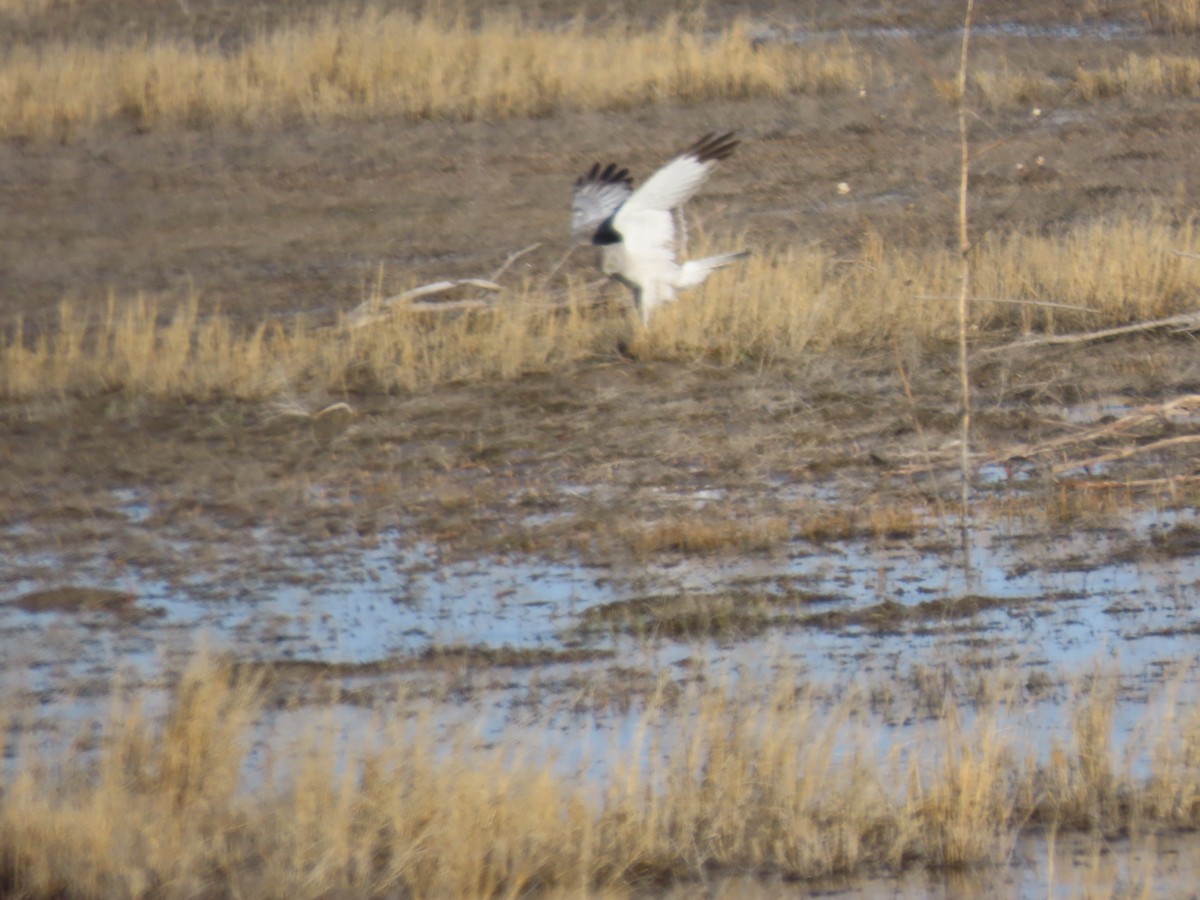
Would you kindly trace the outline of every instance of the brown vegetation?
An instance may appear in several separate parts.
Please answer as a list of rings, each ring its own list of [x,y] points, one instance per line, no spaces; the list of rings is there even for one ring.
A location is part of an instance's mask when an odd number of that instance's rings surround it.
[[[562,109],[621,109],[664,100],[699,100],[857,87],[864,79],[864,65],[847,46],[816,51],[778,45],[755,48],[744,23],[734,23],[713,40],[704,35],[704,22],[670,17],[650,31],[618,25],[592,28],[579,21],[556,28],[531,22],[514,12],[488,15],[478,28],[465,15],[434,8],[419,14],[368,10],[325,14],[313,22],[278,29],[234,49],[147,40],[123,45],[72,44],[13,49],[0,66],[0,120],[3,134],[33,136],[69,133],[80,126],[122,117],[143,130],[175,125],[206,127],[219,123],[289,122],[360,116],[398,115],[412,119],[482,119],[547,115]]]
[[[0,875],[8,890],[23,894],[72,896],[235,894],[276,897],[304,894],[511,896],[532,891],[629,890],[665,879],[689,879],[717,871],[754,871],[804,879],[919,862],[935,868],[1001,862],[1026,823],[1137,833],[1199,825],[1195,710],[1167,703],[1171,713],[1148,733],[1149,775],[1137,778],[1113,751],[1111,675],[1081,682],[1070,725],[1043,762],[1031,757],[1004,720],[1024,707],[1015,696],[997,700],[965,723],[951,703],[915,733],[913,743],[879,758],[853,698],[829,706],[810,697],[785,671],[769,684],[702,685],[648,699],[640,717],[640,740],[608,757],[601,780],[576,780],[534,750],[489,749],[463,729],[448,754],[438,750],[432,721],[395,711],[350,744],[334,743],[317,728],[301,736],[264,771],[246,766],[255,740],[274,741],[270,717],[260,708],[258,683],[200,655],[183,675],[160,727],[133,703],[118,700],[97,744],[49,757],[17,739],[12,777],[0,801]],[[20,708],[8,708],[8,721],[20,721]]]
[[[351,320],[324,328],[302,317],[247,326],[219,313],[201,316],[194,298],[165,315],[151,299],[110,300],[104,315],[94,320],[64,301],[56,323],[29,336],[18,321],[0,350],[0,397],[10,399],[119,393],[132,397],[264,399],[301,387],[336,392],[366,389],[411,390],[445,383],[512,377],[611,353],[628,320],[624,304],[615,311],[597,305],[581,284],[560,295],[528,283],[479,308],[439,312],[436,307],[396,304],[372,327],[359,327]],[[716,361],[721,364],[792,365],[805,354],[841,346],[872,348],[905,339],[944,344],[954,332],[952,295],[958,275],[954,253],[945,250],[916,255],[890,249],[877,240],[855,260],[839,259],[823,250],[763,249],[734,274],[722,273],[711,284],[662,312],[635,350],[645,358]],[[1021,334],[1095,328],[1191,310],[1200,287],[1200,266],[1178,254],[1200,251],[1192,221],[1176,224],[1161,213],[1144,218],[1095,222],[1053,237],[1019,234],[987,238],[976,251],[971,322],[977,333]]]

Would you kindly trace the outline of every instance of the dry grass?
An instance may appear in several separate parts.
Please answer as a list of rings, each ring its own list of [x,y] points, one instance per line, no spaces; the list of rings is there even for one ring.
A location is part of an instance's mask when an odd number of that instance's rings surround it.
[[[252,736],[282,746],[252,684],[199,656],[185,674],[160,725],[142,715],[136,702],[116,705],[96,747],[63,749],[58,757],[16,739],[0,807],[0,883],[26,896],[331,896],[514,896],[534,891],[620,890],[663,880],[699,878],[715,869],[811,878],[917,862],[936,868],[999,863],[1027,821],[1110,833],[1200,825],[1199,714],[1169,699],[1154,736],[1148,777],[1135,778],[1111,748],[1114,695],[1105,677],[1082,682],[1070,731],[1040,764],[1009,721],[1012,697],[963,720],[952,705],[881,756],[876,732],[855,696],[831,706],[814,701],[787,672],[772,683],[702,684],[678,691],[667,681],[646,701],[634,741],[607,754],[605,775],[580,781],[517,736],[486,744],[468,728],[442,730],[425,716],[389,711],[347,744],[334,742],[320,714],[290,750],[245,784]]]
[[[207,845],[220,857],[227,841],[215,824],[219,815],[222,829],[237,825],[223,816],[237,803],[239,778],[249,746],[249,728],[258,712],[255,683],[233,684],[201,654],[184,673],[163,722],[151,723],[139,701],[115,701],[103,750],[88,771],[57,770],[35,756],[5,787],[0,828],[4,873],[0,880],[36,894],[68,893],[78,896],[142,896],[158,887],[164,875],[199,885],[211,877],[207,854],[197,854],[198,845]],[[80,866],[63,871],[62,860],[76,858]],[[169,872],[162,864],[172,857],[181,863]]]
[[[182,124],[194,127],[353,116],[399,115],[415,119],[466,119],[545,115],[562,108],[602,109],[625,108],[664,100],[695,101],[857,87],[864,79],[865,65],[845,44],[816,50],[772,45],[755,48],[744,23],[706,36],[703,21],[670,17],[650,31],[624,26],[589,27],[580,22],[557,28],[544,27],[515,13],[489,16],[476,28],[464,14],[441,11],[436,5],[421,15],[375,10],[331,15],[264,35],[235,50],[150,41],[119,46],[62,45],[40,49],[15,48],[0,66],[0,127],[4,135],[45,135],[115,118],[127,118],[143,129]]]
[[[313,328],[300,316],[285,325],[274,323],[241,329],[225,315],[198,316],[196,298],[187,298],[168,315],[155,300],[139,297],[123,306],[111,300],[103,317],[94,321],[81,317],[70,303],[61,306],[55,328],[32,339],[10,343],[3,351],[4,396],[21,397],[123,392],[133,395],[206,399],[228,396],[250,399],[287,394],[295,383],[314,379],[331,389],[411,389],[450,381],[513,377],[523,372],[567,362],[589,353],[603,322],[568,299],[563,305],[547,310],[545,299],[517,291],[513,299],[490,312],[450,316],[402,309],[383,327]],[[24,326],[18,321],[12,334],[20,334]]]
[[[757,515],[736,515],[705,508],[691,515],[675,514],[651,523],[629,523],[618,527],[614,542],[622,546],[640,560],[664,552],[673,552],[698,555],[767,552],[786,544],[791,535],[786,518]]]
[[[74,6],[76,0],[0,0],[0,14],[7,15],[18,21],[25,18],[30,18],[42,14],[55,5]]]
[[[1077,67],[1072,80],[1057,79],[1039,72],[1014,68],[1004,59],[991,68],[973,70],[969,78],[969,90],[978,100],[980,106],[992,110],[1054,106],[1068,97],[1085,103],[1114,98],[1141,100],[1156,97],[1190,97],[1200,93],[1200,58],[1192,56],[1155,55],[1147,56],[1132,53],[1118,66],[1102,68]],[[957,103],[958,88],[950,78],[935,78],[933,85],[938,96],[947,103]]]
[[[1077,70],[1075,88],[1084,101],[1112,97],[1127,97],[1134,100],[1157,96],[1193,96],[1200,92],[1200,58],[1161,55],[1149,56],[1130,54],[1123,63],[1114,69],[1091,70],[1082,67]]]
[[[402,307],[381,324],[359,329],[346,324],[317,329],[303,319],[245,327],[219,314],[201,317],[192,298],[167,311],[152,299],[111,300],[104,315],[91,321],[65,302],[55,323],[32,335],[18,322],[0,349],[0,398],[14,399],[119,392],[129,396],[263,399],[304,384],[335,392],[359,390],[409,391],[447,382],[505,378],[566,365],[594,354],[610,354],[629,324],[622,307],[599,306],[577,285],[563,299],[527,286],[513,289],[492,309],[440,314]],[[958,258],[950,250],[908,255],[875,240],[854,260],[837,259],[821,248],[765,250],[664,310],[635,345],[636,352],[656,358],[767,366],[791,363],[831,347],[879,347],[901,338],[944,343],[955,334],[953,295],[958,283]],[[1170,251],[1198,252],[1200,244],[1191,221],[1178,226],[1157,212],[1146,217],[1094,222],[1052,237],[1019,234],[986,238],[976,252],[971,327],[978,333],[1083,330],[1193,310],[1200,291],[1200,265]],[[1046,302],[1082,308],[1074,310],[1038,305]]]
[[[1145,15],[1154,24],[1172,31],[1183,32],[1194,32],[1200,28],[1200,0],[1143,0],[1142,5]]]
[[[1059,99],[1069,88],[1038,72],[1032,72],[1011,66],[1007,58],[1002,58],[993,69],[976,68],[969,73],[968,82],[984,107],[994,110],[1051,103]],[[948,99],[957,100],[957,86],[951,86],[948,78],[939,93]]]
[[[878,540],[912,537],[922,528],[922,513],[911,504],[897,505],[871,503],[860,506],[810,507],[800,511],[794,524],[795,537],[814,542],[840,541],[866,537]]]

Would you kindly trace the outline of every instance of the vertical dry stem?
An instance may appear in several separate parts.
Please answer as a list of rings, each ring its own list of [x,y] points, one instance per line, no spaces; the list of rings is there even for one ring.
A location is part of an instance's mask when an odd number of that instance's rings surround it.
[[[961,531],[965,568],[970,569],[969,543],[970,487],[969,439],[971,419],[968,344],[968,304],[971,280],[970,245],[968,231],[968,193],[969,155],[966,98],[969,41],[973,11],[973,0],[967,0],[964,22],[958,82],[958,119],[960,139],[959,244],[961,256],[961,281],[958,308],[959,358],[960,382],[962,408],[961,414],[960,457],[961,481]]]

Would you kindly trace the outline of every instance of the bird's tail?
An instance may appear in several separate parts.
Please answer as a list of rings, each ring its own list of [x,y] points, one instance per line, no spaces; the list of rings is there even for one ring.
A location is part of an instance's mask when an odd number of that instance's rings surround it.
[[[701,284],[712,271],[729,265],[750,255],[748,249],[684,262],[680,267],[678,276],[674,286],[678,288],[692,287]]]

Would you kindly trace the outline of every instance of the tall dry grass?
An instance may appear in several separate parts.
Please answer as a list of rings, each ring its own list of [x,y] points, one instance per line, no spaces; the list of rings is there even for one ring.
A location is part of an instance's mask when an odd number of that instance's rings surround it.
[[[1190,97],[1200,93],[1200,57],[1159,54],[1149,56],[1130,52],[1121,64],[1112,67],[1094,68],[1078,65],[1070,82],[1053,78],[1040,72],[1012,67],[1005,58],[991,68],[978,68],[970,74],[970,89],[985,108],[996,110],[1056,104],[1067,99],[1088,102],[1120,97],[1137,100],[1159,97]],[[946,102],[957,102],[958,90],[948,78],[934,81],[935,90]]]
[[[442,729],[426,714],[400,708],[380,712],[354,743],[331,739],[320,714],[264,772],[253,745],[283,746],[253,682],[200,655],[186,671],[161,721],[142,714],[136,702],[116,703],[95,748],[65,747],[56,754],[15,738],[0,799],[0,884],[24,896],[501,896],[622,890],[719,871],[755,872],[803,879],[922,863],[932,868],[983,865],[1005,861],[1016,835],[1030,822],[1116,833],[1200,825],[1197,713],[1178,704],[1153,733],[1172,749],[1153,754],[1148,775],[1136,778],[1112,750],[1113,691],[1082,692],[1072,717],[1075,725],[1044,762],[1038,762],[1013,720],[1015,697],[964,716],[952,705],[898,741],[884,741],[856,695],[832,705],[814,700],[787,672],[767,682],[709,683],[679,692],[664,688],[645,701],[632,740],[608,750],[599,774],[580,779],[525,735],[482,738],[469,727]]]
[[[865,76],[866,63],[846,45],[812,49],[774,45],[754,46],[746,24],[736,23],[718,33],[706,33],[703,22],[670,17],[648,31],[627,25],[587,26],[582,20],[560,27],[547,27],[513,12],[489,15],[476,26],[462,13],[444,12],[436,4],[420,15],[367,8],[359,12],[331,14],[262,35],[235,49],[148,40],[108,47],[71,43],[33,49],[15,47],[0,64],[0,134],[44,135],[115,118],[127,118],[140,127],[321,119],[345,116],[399,115],[415,119],[467,119],[546,115],[558,109],[613,109],[666,100],[694,101],[857,87]]]
[[[1148,56],[1129,54],[1123,63],[1113,69],[1089,69],[1081,67],[1076,71],[1075,88],[1082,100],[1091,100],[1118,96],[1139,99],[1160,96],[1194,96],[1200,92],[1200,57],[1160,55]]]
[[[26,18],[42,14],[60,0],[0,0],[0,14],[9,16],[19,21]],[[67,0],[68,5],[73,5],[74,0]]]
[[[901,251],[869,238],[856,258],[835,257],[822,249],[786,248],[757,254],[738,269],[720,275],[710,286],[659,313],[646,341],[651,352],[670,358],[707,357],[730,363],[752,360],[767,364],[793,362],[806,353],[838,347],[878,347],[903,337],[935,342],[951,341],[957,333],[956,302],[961,281],[961,255],[953,250]],[[1052,236],[1023,233],[987,236],[973,250],[970,327],[982,337],[989,333],[1073,331],[1158,317],[1196,308],[1200,265],[1171,251],[1198,252],[1200,241],[1192,221],[1177,224],[1161,210],[1144,216],[1097,220]]]
[[[1200,0],[1142,0],[1142,8],[1148,19],[1154,24],[1172,31],[1185,32],[1194,32],[1200,29]]]
[[[110,300],[101,316],[87,317],[75,305],[63,303],[55,321],[35,328],[17,322],[0,343],[0,398],[15,399],[110,393],[133,397],[262,399],[301,385],[337,392],[364,390],[411,391],[449,382],[507,378],[568,365],[596,354],[610,354],[628,327],[626,294],[614,286],[605,305],[577,284],[562,297],[528,285],[509,290],[494,308],[442,313],[401,306],[379,324],[359,329],[346,322],[320,329],[304,318],[246,326],[220,314],[200,315],[194,297],[168,309],[151,299]],[[874,239],[854,259],[838,258],[818,247],[763,250],[661,311],[638,344],[638,352],[663,359],[714,361],[723,364],[792,365],[808,354],[836,347],[880,347],[901,338],[948,343],[957,332],[955,305],[961,274],[960,255],[952,251],[902,252]],[[988,333],[1083,330],[1193,310],[1200,292],[1200,265],[1171,251],[1200,252],[1200,240],[1191,221],[1176,225],[1164,212],[1141,217],[1096,221],[1055,236],[1020,234],[990,236],[974,249],[971,327],[984,341]]]

